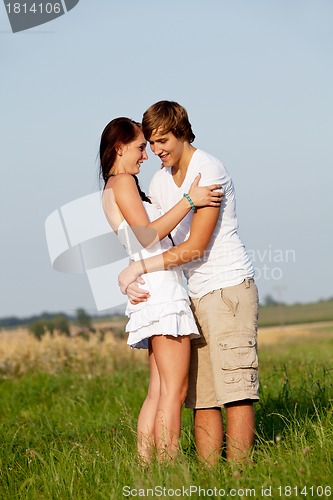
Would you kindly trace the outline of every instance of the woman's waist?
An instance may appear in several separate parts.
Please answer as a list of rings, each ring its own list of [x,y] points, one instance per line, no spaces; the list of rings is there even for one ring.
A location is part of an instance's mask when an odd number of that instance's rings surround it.
[[[157,306],[161,304],[165,304],[172,308],[175,303],[186,301],[189,305],[189,298],[185,288],[181,285],[174,283],[171,287],[169,282],[162,287],[164,288],[158,287],[156,288],[148,286],[145,284],[140,286],[141,288],[150,292],[150,295],[147,301],[141,302],[137,304],[132,304],[128,301],[126,308],[126,314],[138,312],[143,309],[152,307]]]
[[[163,270],[152,272],[147,273],[140,275],[145,282],[146,286],[148,286],[152,289],[159,289],[162,294],[165,287],[172,288],[173,286],[177,287],[182,286],[182,272],[178,267],[177,269]],[[145,285],[142,285],[142,288],[145,288]]]

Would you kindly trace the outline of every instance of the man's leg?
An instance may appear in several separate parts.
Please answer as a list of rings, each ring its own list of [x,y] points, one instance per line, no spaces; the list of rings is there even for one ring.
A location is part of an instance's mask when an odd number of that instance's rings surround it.
[[[197,451],[200,460],[208,465],[213,465],[217,463],[221,454],[223,439],[223,425],[222,421],[221,408],[216,406],[217,404],[210,356],[209,339],[208,340],[209,332],[200,331],[202,337],[191,341],[191,358],[189,374],[189,388],[185,404],[189,408],[194,409],[194,432]],[[196,307],[201,299],[192,300],[193,311],[199,326],[198,318],[196,316]]]
[[[189,408],[194,409],[194,432],[197,451],[200,460],[208,465],[215,465],[218,461],[221,455],[223,440],[223,425],[221,412],[221,408],[217,405],[215,388],[211,361],[209,341],[209,329],[203,331],[200,319],[200,303],[205,301],[205,299],[192,299],[192,309],[201,333],[201,337],[191,341],[191,356],[189,376],[189,388],[185,404]]]
[[[197,452],[200,460],[210,465],[215,465],[218,461],[221,455],[223,439],[223,426],[221,412],[221,408],[210,408],[206,409],[200,409],[194,410],[194,429]]]
[[[193,308],[203,333],[205,344],[192,353],[197,356],[199,369],[195,389],[191,394],[196,398],[188,398],[195,408],[216,407],[220,404],[226,407],[227,417],[227,456],[229,460],[240,460],[247,456],[253,443],[254,433],[254,412],[252,403],[258,399],[257,348],[257,326],[258,296],[256,287],[253,280],[246,279],[241,284],[212,292],[193,303]],[[209,414],[199,418],[199,424],[195,420],[195,425],[201,428],[206,428],[209,433]],[[202,403],[212,399],[212,395],[216,398],[213,405]],[[205,379],[209,373],[209,384]],[[209,399],[205,392],[209,390]],[[199,443],[198,452],[202,449]],[[207,358],[207,349],[210,354]],[[203,367],[203,357],[205,362]]]
[[[255,421],[253,403],[249,400],[246,400],[233,403],[226,404],[227,424],[226,436],[227,458],[231,461],[241,461],[246,460],[249,456],[250,451],[253,444],[254,438]]]

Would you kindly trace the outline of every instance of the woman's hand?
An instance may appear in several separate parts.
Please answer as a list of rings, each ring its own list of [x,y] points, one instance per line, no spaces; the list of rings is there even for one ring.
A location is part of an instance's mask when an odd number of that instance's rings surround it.
[[[134,305],[147,301],[150,296],[149,292],[138,286],[140,284],[144,285],[145,283],[142,277],[138,277],[136,281],[128,286],[126,292],[130,303]]]
[[[120,288],[122,294],[126,295],[127,289],[130,284],[136,281],[139,276],[143,273],[142,269],[140,270],[138,269],[137,262],[132,262],[129,266],[122,271],[121,272],[118,277],[118,284]]]
[[[198,174],[195,178],[189,190],[188,194],[194,203],[195,207],[202,207],[207,206],[220,207],[223,195],[223,194],[220,190],[222,186],[220,184],[216,184],[208,186],[203,186],[199,187],[198,184],[202,174]]]

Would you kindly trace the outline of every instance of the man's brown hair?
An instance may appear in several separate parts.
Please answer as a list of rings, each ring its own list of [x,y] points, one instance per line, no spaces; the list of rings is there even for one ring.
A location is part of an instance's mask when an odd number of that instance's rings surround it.
[[[145,137],[148,142],[154,131],[158,131],[162,134],[166,134],[171,131],[176,138],[192,143],[195,138],[188,116],[186,109],[176,102],[163,100],[154,104],[147,109],[143,115],[142,126],[142,130]]]

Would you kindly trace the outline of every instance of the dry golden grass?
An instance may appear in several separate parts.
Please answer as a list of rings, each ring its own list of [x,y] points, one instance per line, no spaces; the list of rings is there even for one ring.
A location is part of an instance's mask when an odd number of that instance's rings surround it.
[[[319,338],[332,338],[333,332],[333,322],[320,322],[318,323],[309,323],[292,325],[265,327],[259,328],[258,340],[259,346],[266,345],[307,340],[312,341],[318,341]]]
[[[26,328],[21,328],[6,330],[0,330],[0,379],[22,375],[28,371],[36,369],[50,373],[56,373],[61,370],[68,369],[83,373],[94,375],[112,373],[115,369],[126,365],[131,360],[147,363],[147,352],[143,350],[139,351],[130,349],[126,342],[126,335],[121,336],[121,332],[124,326],[124,321],[116,324],[104,323],[95,324],[97,334],[90,334],[87,340],[78,335],[75,327],[71,327],[72,337],[56,334],[52,336],[48,334],[44,335],[41,340],[37,340]],[[301,325],[294,325],[259,328],[259,347],[279,343],[284,343],[311,339],[315,341],[321,338],[333,337],[333,321],[323,323],[312,323]],[[112,332],[113,327],[118,334],[116,335]]]
[[[67,337],[56,333],[52,336],[47,333],[39,341],[25,328],[0,331],[0,377],[5,378],[22,375],[26,372],[36,369],[51,373],[55,373],[66,368],[72,370],[94,375],[113,372],[115,368],[127,363],[129,359],[136,359],[142,362],[146,362],[147,357],[144,351],[131,350],[126,343],[125,334],[123,339],[116,338],[112,331],[104,332],[102,338],[99,331],[95,334],[91,334],[87,340],[79,336]]]

